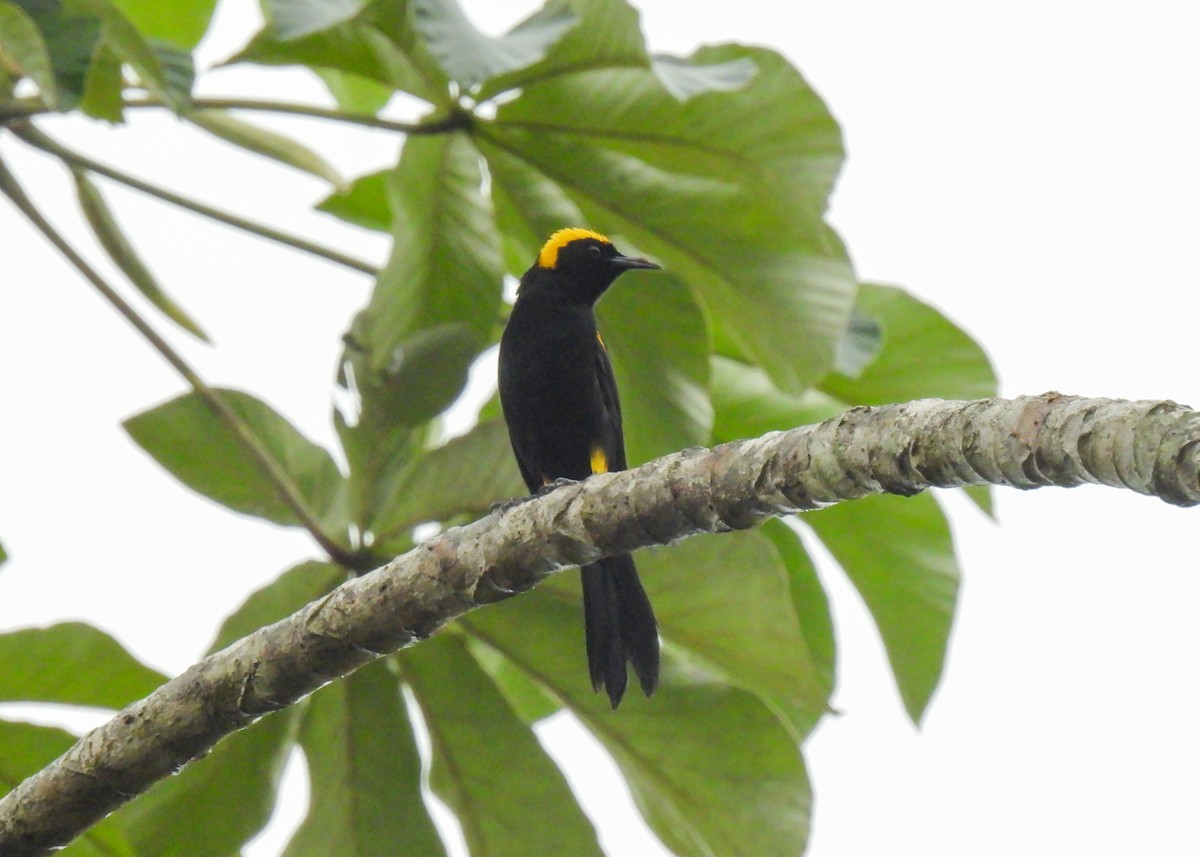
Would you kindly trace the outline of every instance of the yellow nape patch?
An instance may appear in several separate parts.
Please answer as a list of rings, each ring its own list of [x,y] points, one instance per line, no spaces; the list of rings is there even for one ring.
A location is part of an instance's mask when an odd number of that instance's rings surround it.
[[[608,473],[608,462],[607,457],[603,449],[597,446],[592,449],[590,461],[592,474]]]
[[[543,246],[539,254],[537,263],[539,267],[553,269],[557,263],[559,250],[571,242],[577,240],[591,238],[606,244],[612,244],[608,238],[596,232],[584,228],[572,227],[561,229],[553,233]]]
[[[597,330],[596,337],[602,351],[608,352],[607,351],[606,345],[601,335]]]

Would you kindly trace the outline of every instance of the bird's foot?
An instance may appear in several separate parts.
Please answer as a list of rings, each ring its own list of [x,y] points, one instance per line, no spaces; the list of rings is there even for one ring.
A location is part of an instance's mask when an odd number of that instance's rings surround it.
[[[552,482],[544,485],[536,491],[533,497],[540,497],[550,493],[561,487],[578,484],[578,480],[563,477],[559,477]]]
[[[530,495],[493,503],[489,508],[489,512],[493,514],[506,512],[513,508],[529,501],[546,495],[561,487],[578,484],[578,480],[562,477],[540,487],[537,491]]]

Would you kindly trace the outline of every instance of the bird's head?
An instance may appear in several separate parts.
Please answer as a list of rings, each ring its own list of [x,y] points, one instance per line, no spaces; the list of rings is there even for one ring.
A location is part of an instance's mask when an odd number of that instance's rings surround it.
[[[541,249],[534,269],[553,273],[556,284],[574,297],[590,302],[597,300],[619,275],[628,270],[641,269],[660,269],[659,265],[646,260],[622,255],[608,238],[596,232],[580,228],[566,228],[554,232]]]

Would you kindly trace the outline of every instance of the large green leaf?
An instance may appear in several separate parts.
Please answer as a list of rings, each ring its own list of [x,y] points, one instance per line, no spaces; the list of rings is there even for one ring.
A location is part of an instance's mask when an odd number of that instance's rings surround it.
[[[881,352],[854,380],[835,373],[822,380],[820,387],[848,404],[883,404],[932,397],[952,399],[973,399],[997,395],[997,378],[986,353],[975,340],[932,307],[898,287],[864,284],[859,292],[859,309],[881,323],[886,341]]]
[[[874,496],[805,514],[801,520],[812,528],[844,570],[864,600],[880,632],[905,707],[914,722],[919,722],[941,677],[956,603],[960,577],[948,524],[940,507],[930,493],[906,498],[887,495]]]
[[[164,40],[179,48],[188,49],[195,47],[206,31],[216,6],[216,0],[172,0],[168,4],[158,0],[111,0],[114,4],[145,37]]]
[[[445,851],[421,798],[421,762],[397,678],[384,661],[378,661],[316,692],[307,707],[299,739],[308,763],[312,792],[308,814],[284,851],[284,857],[391,857],[395,855],[445,855]]]
[[[272,483],[238,441],[232,429],[217,417],[198,394],[192,392],[127,419],[123,425],[132,438],[164,467],[188,487],[239,512],[259,516],[280,524],[299,525],[299,521],[279,498]],[[344,524],[341,474],[328,452],[308,440],[270,406],[246,393],[230,390],[215,391],[232,408],[273,459],[311,509],[339,530]]]
[[[272,0],[270,16],[289,22],[283,35],[269,23],[234,60],[279,65],[303,65],[315,70],[331,70],[350,75],[410,94],[446,108],[453,107],[444,75],[418,43],[407,13],[407,4],[401,0],[378,0],[354,17],[345,20],[344,15],[354,4],[354,0],[341,0],[333,5],[309,0]]]
[[[74,736],[60,729],[23,723],[12,723],[0,720],[0,795],[9,792],[25,779],[40,770],[71,747],[77,741]],[[116,823],[111,818],[89,828],[64,849],[54,853],[67,857],[134,857],[134,852]]]
[[[402,661],[403,674],[421,707],[432,745],[431,787],[457,815],[471,855],[525,857],[532,854],[601,855],[594,829],[576,802],[561,772],[546,754],[531,730],[519,719],[469,653],[460,637],[441,635],[404,653]]]
[[[142,85],[177,113],[182,113],[188,103],[194,71],[191,64],[190,55],[163,43],[154,43],[140,32],[110,0],[71,0],[70,7],[93,15],[103,23],[102,35],[105,42],[127,63],[136,71]]]
[[[268,715],[255,724],[224,739],[206,757],[189,763],[179,774],[161,782],[117,813],[139,853],[159,857],[223,857],[239,853],[240,846],[261,829],[271,816],[280,777],[306,707],[302,703]],[[224,623],[210,651],[218,651],[246,634],[282,618],[325,593],[344,576],[331,564],[311,562],[295,567],[250,596]]]
[[[58,98],[58,87],[47,44],[35,23],[21,7],[7,0],[0,0],[0,50],[16,65],[19,72],[34,82],[43,101],[50,107],[56,106]]]
[[[461,514],[482,515],[493,503],[524,495],[526,491],[511,452],[506,428],[501,420],[492,420],[476,426],[469,432],[415,458],[391,483],[390,490],[370,528],[381,539],[391,539],[417,524],[427,521],[443,521]]]
[[[591,692],[583,650],[582,616],[579,607],[540,591],[471,614],[460,621],[468,632],[506,656],[552,693],[561,699],[602,742],[621,768],[643,814],[661,840],[679,855],[750,855],[802,853],[808,833],[811,795],[803,760],[793,734],[754,694],[720,683],[711,674],[677,658],[669,645],[665,651],[661,686],[649,701],[635,692],[627,695],[618,711],[612,711],[606,698]]]
[[[701,65],[751,60],[759,71],[748,85],[734,92],[706,92],[680,103],[648,68],[606,68],[529,83],[521,96],[501,106],[495,120],[475,127],[490,161],[497,149],[521,161],[561,187],[594,226],[627,237],[687,282],[702,301],[722,345],[763,368],[781,389],[796,394],[828,370],[849,319],[857,286],[841,243],[822,219],[842,154],[839,130],[820,99],[782,58],[768,51],[729,46],[702,50],[693,60]]]
[[[788,572],[773,541],[754,531],[738,533],[691,539],[666,549],[640,552],[637,559],[664,638],[670,646],[684,650],[685,655],[718,672],[725,682],[753,691],[784,715],[800,738],[826,710],[830,686],[812,654],[794,608]],[[574,581],[555,581],[553,590],[574,589]]]
[[[209,338],[199,326],[164,290],[144,263],[118,223],[99,189],[82,169],[77,169],[73,171],[78,198],[87,221],[100,244],[133,285],[161,312],[181,327],[203,341],[209,342]]]
[[[69,622],[42,628],[31,628],[0,634],[0,662],[5,666],[0,672],[0,700],[46,702],[118,709],[149,694],[166,680],[165,676],[139,662],[114,639],[100,630],[82,623]]]
[[[638,464],[678,450],[708,442],[712,424],[712,407],[707,396],[710,346],[704,315],[682,281],[669,273],[657,273],[622,277],[599,303],[600,329],[618,381],[629,464]]]
[[[566,4],[549,3],[503,36],[493,37],[482,33],[469,21],[456,0],[411,0],[415,28],[447,76],[468,90],[488,79],[513,70],[526,68],[544,58],[549,48],[579,21]]]
[[[490,204],[480,191],[483,180],[479,154],[466,135],[455,133],[409,139],[389,183],[389,200],[395,213],[392,256],[380,275],[358,332],[358,344],[371,354],[371,367],[378,371],[396,362],[395,350],[420,331],[448,324],[461,324],[481,347],[494,327],[501,301],[501,265]]]
[[[51,104],[64,111],[72,108],[83,94],[88,69],[101,34],[101,22],[98,17],[73,7],[69,8],[59,3],[35,2],[24,1],[18,4],[40,31],[53,71],[55,82],[49,96]],[[26,43],[24,49],[27,61],[36,47],[29,44],[27,31],[23,36],[18,30],[19,40]],[[43,97],[48,96],[42,81],[35,78]]]
[[[641,31],[638,12],[630,5],[620,0],[569,0],[546,4],[555,10],[553,14],[565,16],[569,11],[579,22],[549,47],[544,58],[529,65],[493,77],[485,82],[476,94],[479,99],[486,99],[500,92],[599,68],[649,68],[650,61]]]

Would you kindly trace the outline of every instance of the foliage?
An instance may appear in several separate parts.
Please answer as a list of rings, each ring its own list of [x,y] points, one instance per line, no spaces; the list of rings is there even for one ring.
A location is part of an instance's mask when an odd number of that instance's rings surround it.
[[[493,402],[465,435],[443,443],[440,416],[461,394],[468,371],[496,341],[503,322],[502,278],[521,274],[550,230],[585,223],[665,265],[651,290],[631,277],[598,308],[624,399],[631,460],[811,422],[851,406],[928,396],[975,397],[994,392],[992,369],[974,341],[902,289],[857,283],[844,247],[823,216],[843,156],[839,129],[823,102],[786,61],[772,51],[726,44],[681,59],[649,53],[634,10],[621,0],[556,0],[500,38],[479,33],[452,0],[266,0],[267,26],[236,57],[241,63],[306,66],[320,76],[342,108],[330,118],[367,125],[395,91],[426,103],[393,168],[345,183],[316,152],[191,98],[190,50],[206,30],[214,2],[125,0],[0,0],[0,118],[17,137],[63,159],[74,171],[86,216],[119,269],[170,319],[199,337],[203,331],[138,260],[91,177],[96,164],[61,148],[35,128],[41,112],[73,110],[118,123],[141,87],[151,99],[215,135],[331,182],[323,211],[393,236],[393,252],[349,332],[338,381],[351,405],[334,413],[342,455],[318,447],[252,393],[200,387],[127,420],[127,432],[186,486],[238,512],[311,531],[330,557],[287,571],[226,622],[224,643],[316,598],[344,576],[412,546],[417,528],[469,520],[522,490]],[[286,753],[297,745],[307,757],[314,800],[286,855],[442,853],[422,796],[416,734],[427,732],[432,748],[431,787],[457,817],[473,854],[599,853],[595,832],[530,727],[564,708],[591,730],[618,762],[648,823],[678,855],[795,853],[807,838],[811,795],[801,745],[827,709],[835,683],[835,645],[827,601],[797,528],[775,522],[757,531],[690,542],[639,556],[665,639],[663,689],[652,699],[631,698],[614,714],[583,682],[581,614],[575,581],[560,578],[521,598],[472,614],[433,640],[372,666],[253,726],[107,821],[64,853],[228,857],[267,820]],[[947,525],[935,500],[883,498],[804,516],[808,534],[825,543],[876,617],[906,709],[919,720],[941,674],[959,579]],[[0,634],[3,663],[54,665],[0,676],[0,698],[116,708],[150,690],[159,679],[97,630],[73,624]],[[58,731],[0,722],[0,773],[9,787],[60,752],[68,739]],[[36,97],[13,96],[18,79],[36,87]],[[946,359],[922,359],[932,346]]]

